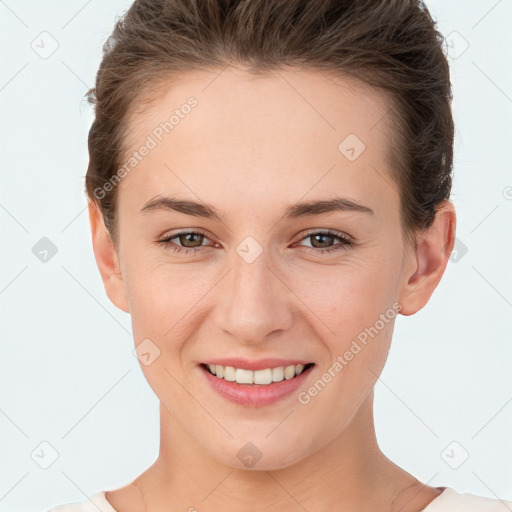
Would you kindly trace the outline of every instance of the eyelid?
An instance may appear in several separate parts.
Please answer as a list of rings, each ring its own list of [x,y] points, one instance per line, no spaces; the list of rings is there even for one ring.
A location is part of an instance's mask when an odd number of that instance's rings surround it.
[[[179,229],[175,232],[172,231],[164,233],[159,239],[175,238],[181,235],[194,233],[204,235],[206,238],[211,239],[211,238],[207,232],[201,228],[187,228],[183,229]]]
[[[174,245],[178,248],[184,251],[197,252],[197,251],[207,247],[213,247],[219,243],[214,242],[212,237],[204,230],[200,228],[188,228],[174,232],[166,233],[157,240],[157,244],[162,244]],[[194,234],[203,235],[205,239],[210,240],[214,245],[201,245],[197,247],[191,248],[185,247],[169,241],[183,235],[188,234]]]
[[[317,255],[325,255],[335,253],[342,250],[347,250],[355,247],[356,243],[354,239],[345,233],[326,228],[316,228],[303,233],[300,239],[292,245],[297,244],[309,238],[313,235],[321,235],[340,240],[339,243],[331,247],[323,248],[318,248],[306,246],[300,246],[307,252]],[[198,228],[190,228],[180,230],[175,233],[171,233],[159,239],[156,243],[164,245],[166,249],[170,249],[177,253],[194,254],[202,252],[205,247],[217,247],[221,245],[214,241],[212,245],[201,245],[197,247],[189,248],[185,247],[170,241],[173,239],[186,234],[198,234],[209,240],[213,241],[205,230]]]
[[[338,236],[348,242],[354,243],[355,241],[353,238],[345,233],[326,228],[315,228],[309,230],[305,233],[303,233],[299,239],[294,243],[302,241],[306,238],[314,234],[324,234],[330,236]],[[175,238],[181,235],[193,233],[200,234],[212,241],[212,239],[206,231],[200,228],[188,228],[183,230],[179,230],[175,233],[165,234],[160,237],[160,239],[164,239]]]
[[[326,228],[315,228],[317,229],[312,229],[301,235],[301,238],[297,241],[301,241],[310,236],[316,234],[322,234],[330,236],[337,236],[341,238],[350,243],[355,243],[355,241],[352,237],[345,233],[330,229]]]

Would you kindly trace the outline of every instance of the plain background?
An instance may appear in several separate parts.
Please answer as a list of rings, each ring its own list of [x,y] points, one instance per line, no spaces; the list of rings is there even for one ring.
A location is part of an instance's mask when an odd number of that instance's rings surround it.
[[[0,219],[2,234],[0,301],[2,336],[0,419],[1,433],[0,511],[44,511],[59,504],[84,500],[88,494],[128,484],[156,459],[159,446],[158,403],[134,357],[130,317],[114,307],[105,293],[93,255],[83,184],[88,161],[87,138],[93,112],[82,97],[94,81],[104,43],[118,17],[129,7],[130,1],[46,1],[0,0],[0,30],[3,56],[0,75],[1,155]],[[376,431],[381,448],[390,459],[430,486],[444,486],[493,498],[512,499],[512,176],[510,158],[512,138],[512,0],[449,1],[427,1],[445,39],[452,73],[456,130],[453,200],[457,211],[457,251],[453,253],[444,276],[428,305],[414,316],[397,318],[392,349],[376,388]],[[34,253],[45,236],[56,247],[44,263]]]

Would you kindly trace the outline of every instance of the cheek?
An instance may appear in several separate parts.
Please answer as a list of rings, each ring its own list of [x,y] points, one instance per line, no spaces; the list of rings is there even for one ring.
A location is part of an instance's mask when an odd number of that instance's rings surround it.
[[[322,342],[328,350],[328,356],[323,362],[312,388],[303,390],[302,399],[308,402],[309,411],[314,411],[311,416],[328,418],[325,427],[334,433],[349,420],[368,395],[382,371],[389,351],[395,319],[397,315],[389,274],[383,272],[358,269],[341,277],[338,282],[326,283],[314,293],[309,289],[308,304],[322,322],[316,320],[317,332],[322,332]]]
[[[380,260],[380,264],[371,261],[361,262],[338,269],[330,268],[329,275],[318,276],[315,281],[309,280],[300,287],[304,302],[315,315],[309,315],[329,354],[321,373],[327,373],[325,379],[333,382],[320,403],[333,405],[350,411],[353,405],[364,398],[383,368],[390,346],[394,323],[397,313],[395,305],[396,271]],[[390,264],[394,258],[388,258]]]
[[[173,340],[184,340],[193,335],[198,319],[202,317],[202,309],[205,303],[204,299],[212,289],[213,285],[218,279],[212,279],[204,272],[189,265],[157,261],[146,261],[144,265],[136,265],[136,259],[133,264],[128,270],[129,276],[128,297],[130,308],[135,342],[148,338],[154,339],[162,350],[175,350],[180,348],[174,345],[169,346],[169,342]]]
[[[201,314],[201,297],[205,295],[205,280],[197,273],[189,276],[190,272],[180,265],[147,265],[131,268],[128,291],[132,321],[133,338],[145,378],[157,396],[172,408],[173,398],[179,397],[180,387],[175,380],[182,381],[184,369],[181,362],[187,361],[187,354],[183,353],[196,331],[198,318]],[[143,353],[149,353],[149,364],[144,358]]]
[[[331,332],[345,339],[359,329],[375,321],[393,303],[397,277],[387,270],[385,265],[380,265],[371,261],[360,261],[337,266],[331,266],[316,273],[309,272],[294,276],[293,282],[296,293],[318,318],[324,321]]]

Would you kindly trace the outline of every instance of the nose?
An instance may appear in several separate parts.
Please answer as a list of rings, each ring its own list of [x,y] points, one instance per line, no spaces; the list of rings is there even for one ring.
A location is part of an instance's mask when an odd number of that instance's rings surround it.
[[[255,261],[249,263],[236,255],[234,259],[234,267],[223,282],[218,292],[221,299],[217,302],[215,318],[218,327],[231,334],[237,341],[247,344],[258,344],[267,341],[272,333],[289,329],[293,319],[293,295],[286,280],[278,271],[274,270],[264,251]]]

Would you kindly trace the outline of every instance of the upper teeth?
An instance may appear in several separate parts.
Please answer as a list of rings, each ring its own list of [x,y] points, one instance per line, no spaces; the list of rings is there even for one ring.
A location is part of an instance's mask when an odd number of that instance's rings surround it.
[[[303,372],[304,366],[302,364],[283,367],[269,368],[255,371],[225,366],[208,364],[208,367],[211,373],[220,378],[233,382],[235,381],[240,384],[268,384],[281,381],[285,379],[289,380]]]

